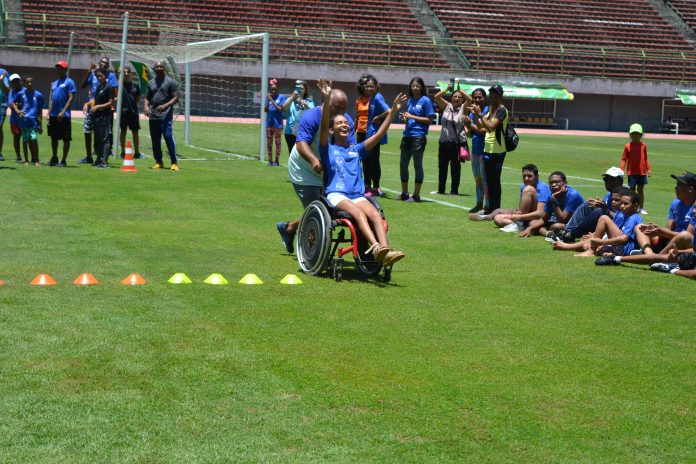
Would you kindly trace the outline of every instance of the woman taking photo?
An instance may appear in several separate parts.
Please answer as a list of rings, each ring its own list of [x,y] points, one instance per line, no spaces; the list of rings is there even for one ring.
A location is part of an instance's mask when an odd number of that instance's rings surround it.
[[[304,110],[309,109],[314,107],[314,103],[308,92],[306,83],[301,80],[296,80],[295,87],[292,96],[283,104],[283,109],[287,111],[287,120],[284,133],[286,143],[288,147],[288,152],[290,153],[295,144],[299,121]]]
[[[400,173],[402,188],[400,201],[421,202],[420,192],[424,178],[423,165],[423,156],[427,141],[427,134],[434,115],[434,111],[431,101],[426,95],[426,89],[423,79],[415,76],[410,82],[408,91],[409,97],[407,104],[406,111],[401,114],[401,119],[406,123],[401,144]],[[409,165],[412,158],[413,160],[415,175],[415,182],[413,196],[409,196],[408,190],[409,172]]]
[[[434,98],[438,106],[443,109],[441,120],[441,129],[438,153],[439,179],[437,194],[445,194],[446,183],[448,175],[448,166],[451,171],[451,182],[450,195],[457,195],[461,176],[461,168],[459,156],[460,148],[467,139],[465,123],[465,113],[471,100],[470,96],[460,90],[458,80],[456,86],[451,82],[447,88],[437,93]],[[446,93],[451,93],[451,102],[447,102],[442,96]]]

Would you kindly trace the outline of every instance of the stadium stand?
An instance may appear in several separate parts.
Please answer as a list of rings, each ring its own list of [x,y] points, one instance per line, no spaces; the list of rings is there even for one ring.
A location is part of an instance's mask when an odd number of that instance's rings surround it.
[[[48,10],[46,2],[39,0],[22,0],[27,45],[46,47],[66,47],[68,39],[65,14],[76,19],[75,29],[80,35],[76,44],[77,48],[95,48],[95,43],[85,37],[93,37],[100,40],[120,41],[120,16],[127,10],[137,18],[161,21],[174,17],[177,22],[212,30],[222,30],[237,34],[271,31],[271,59],[370,64],[448,68],[447,64],[405,2],[393,1],[360,0],[352,2],[349,8],[315,0],[294,0],[277,3],[260,0],[195,1],[167,0],[148,2],[128,0],[115,3],[103,0],[87,2],[76,0],[53,0]],[[157,34],[141,26],[130,27],[130,39],[135,43],[153,43]],[[342,43],[342,53],[336,55],[334,43]],[[382,14],[385,9],[389,10],[391,19],[386,21]],[[321,12],[323,20],[315,12]],[[59,14],[64,20],[56,20]]]
[[[671,9],[679,15],[682,19],[692,30],[696,30],[696,3],[693,2],[693,0],[670,0],[665,3],[671,8]]]

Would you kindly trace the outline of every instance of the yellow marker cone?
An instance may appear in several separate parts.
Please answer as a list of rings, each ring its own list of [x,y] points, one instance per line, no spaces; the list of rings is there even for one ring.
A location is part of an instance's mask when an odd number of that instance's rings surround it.
[[[188,276],[184,273],[175,273],[168,281],[168,283],[173,284],[191,284],[192,282]]]
[[[39,274],[31,281],[31,285],[40,286],[45,286],[56,285],[56,282],[50,275],[46,274]]]
[[[281,284],[288,285],[299,285],[304,283],[299,279],[299,277],[293,274],[287,274],[280,282]]]
[[[228,282],[221,274],[217,273],[214,273],[204,280],[204,283],[214,285],[224,285],[228,284]]]
[[[259,277],[254,274],[247,274],[238,282],[241,284],[251,285],[262,284],[263,282]]]

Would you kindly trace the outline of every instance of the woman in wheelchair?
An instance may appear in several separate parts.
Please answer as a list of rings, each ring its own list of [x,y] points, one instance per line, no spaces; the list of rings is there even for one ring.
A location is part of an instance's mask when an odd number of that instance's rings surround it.
[[[328,202],[335,208],[346,212],[351,215],[356,222],[361,233],[370,245],[367,253],[372,253],[376,261],[387,267],[405,257],[405,253],[389,248],[380,212],[365,198],[364,181],[361,166],[361,161],[371,149],[375,147],[386,133],[393,119],[407,99],[405,95],[400,93],[395,99],[388,115],[376,133],[363,142],[350,147],[347,146],[350,127],[344,115],[338,113],[331,122],[329,111],[323,111],[329,108],[332,85],[330,81],[320,77],[318,87],[324,102],[320,129],[319,150],[322,164],[327,174],[326,195]],[[333,139],[333,143],[329,144],[329,134]]]

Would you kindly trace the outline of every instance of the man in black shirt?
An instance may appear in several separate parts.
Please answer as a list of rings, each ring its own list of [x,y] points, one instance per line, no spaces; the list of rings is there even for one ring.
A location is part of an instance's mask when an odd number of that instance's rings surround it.
[[[133,74],[130,66],[124,66],[124,79],[123,86],[122,109],[120,120],[120,134],[121,158],[123,158],[125,148],[127,132],[130,129],[132,136],[135,153],[135,158],[142,158],[139,149],[139,132],[140,128],[138,106],[140,95],[140,89],[138,85],[133,82]]]

